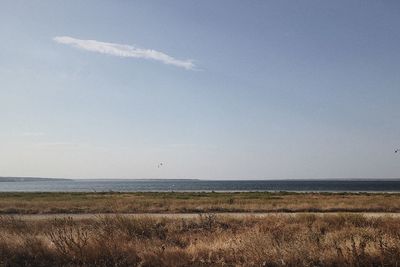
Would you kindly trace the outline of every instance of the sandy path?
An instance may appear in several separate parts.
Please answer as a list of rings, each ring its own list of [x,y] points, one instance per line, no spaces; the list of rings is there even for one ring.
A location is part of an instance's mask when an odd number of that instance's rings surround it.
[[[26,220],[41,220],[59,218],[64,218],[71,217],[74,219],[93,219],[106,216],[115,216],[117,215],[135,218],[145,217],[162,218],[164,217],[169,218],[180,218],[185,219],[196,218],[200,217],[198,213],[146,213],[124,214],[117,214],[110,213],[106,214],[40,214],[18,215],[0,215],[5,217],[9,216]],[[378,213],[370,212],[372,213],[358,212],[337,213],[335,212],[308,212],[288,213],[282,212],[276,213],[270,212],[272,213],[212,213],[217,216],[240,217],[246,217],[251,216],[256,217],[279,216],[294,216],[308,214],[312,214],[320,216],[327,215],[350,214],[361,214],[367,217],[382,217],[386,216],[395,217],[400,217],[400,213]]]

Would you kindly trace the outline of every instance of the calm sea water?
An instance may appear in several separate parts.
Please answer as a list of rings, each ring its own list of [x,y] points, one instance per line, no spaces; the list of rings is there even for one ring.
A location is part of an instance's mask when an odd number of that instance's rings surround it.
[[[88,180],[37,181],[9,182],[0,182],[0,192],[20,192],[24,191],[29,192],[95,192],[118,191],[124,192],[147,191],[304,191],[327,192],[331,191],[340,192],[400,192],[400,180],[229,180],[225,181],[197,180]]]

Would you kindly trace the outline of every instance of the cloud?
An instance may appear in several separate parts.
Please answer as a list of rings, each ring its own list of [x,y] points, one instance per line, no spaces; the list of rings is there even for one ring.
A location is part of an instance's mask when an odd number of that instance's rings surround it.
[[[25,132],[20,135],[25,136],[31,137],[34,136],[36,137],[37,136],[43,136],[46,134],[43,132]]]
[[[35,146],[36,147],[42,149],[56,149],[56,150],[60,149],[64,150],[65,149],[72,150],[76,150],[82,148],[83,146],[82,144],[70,142],[43,142],[34,144]]]
[[[126,58],[140,58],[153,60],[161,62],[165,64],[172,65],[178,67],[184,68],[188,70],[194,70],[195,66],[191,60],[180,60],[161,52],[155,50],[139,48],[134,46],[121,44],[113,43],[102,42],[94,40],[86,40],[78,39],[66,36],[58,36],[53,38],[54,41],[61,44],[69,45],[73,47],[89,51],[94,52],[116,56]]]

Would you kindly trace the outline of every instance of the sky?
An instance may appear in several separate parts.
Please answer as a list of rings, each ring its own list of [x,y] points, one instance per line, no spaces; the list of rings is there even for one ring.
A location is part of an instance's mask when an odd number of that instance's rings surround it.
[[[326,1],[315,0],[295,1],[278,0],[264,1],[118,1],[100,0],[94,1],[0,0],[0,176],[20,176],[82,178],[180,178],[225,179],[400,178],[400,155],[394,153],[394,149],[400,146],[400,1],[350,0]]]

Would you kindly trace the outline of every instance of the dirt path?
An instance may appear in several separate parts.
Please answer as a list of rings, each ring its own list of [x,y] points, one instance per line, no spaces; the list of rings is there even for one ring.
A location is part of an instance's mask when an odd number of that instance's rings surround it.
[[[129,217],[136,218],[144,217],[163,218],[177,218],[188,219],[200,217],[198,213],[149,213],[121,214],[109,213],[107,214],[47,214],[11,215],[0,215],[5,217],[9,216],[25,220],[41,220],[59,218],[64,218],[71,217],[74,219],[93,219],[106,216],[116,216],[116,215]],[[290,213],[281,212],[277,213],[212,213],[217,216],[239,217],[245,217],[252,216],[256,217],[279,216],[295,216],[309,214],[313,214],[319,216],[327,215],[350,214],[359,214],[363,215],[367,217],[381,217],[385,216],[396,217],[400,217],[400,213],[378,213],[370,212],[372,213],[358,212],[337,213],[335,212],[306,212]]]

